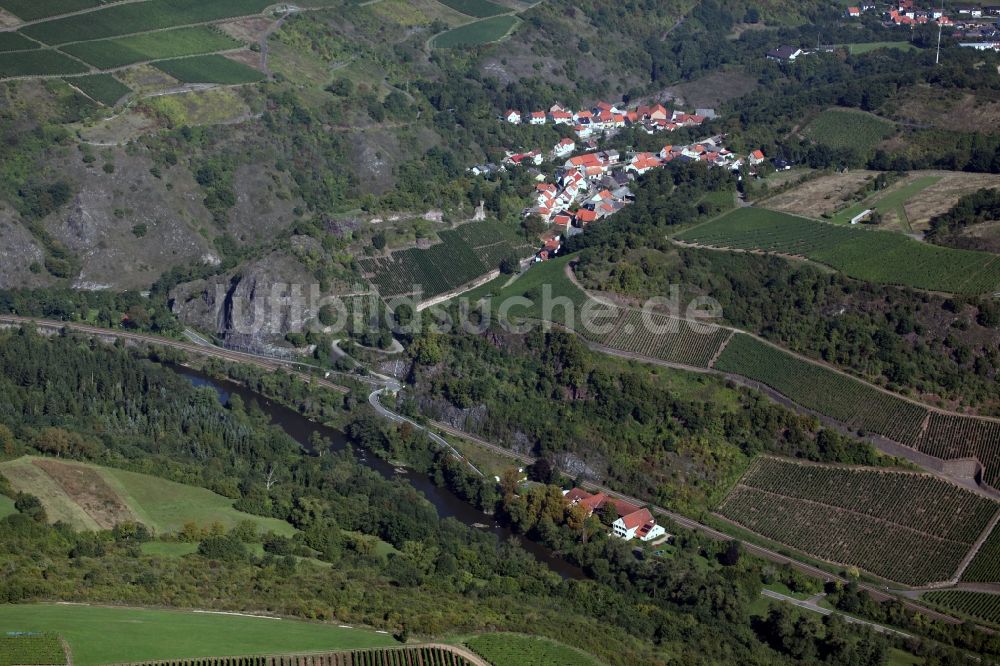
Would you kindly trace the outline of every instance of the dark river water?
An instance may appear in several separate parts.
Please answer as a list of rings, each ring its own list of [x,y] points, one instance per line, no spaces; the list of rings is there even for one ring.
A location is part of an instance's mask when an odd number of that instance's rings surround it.
[[[529,553],[564,578],[582,579],[586,577],[581,569],[565,561],[543,546],[513,533],[510,529],[497,525],[492,516],[483,513],[454,494],[449,489],[437,486],[425,475],[398,468],[360,447],[355,447],[356,456],[361,463],[377,471],[385,478],[404,478],[427,498],[436,509],[441,518],[452,517],[467,525],[494,533],[501,540],[514,539]],[[332,442],[332,450],[343,450],[347,445],[347,440],[342,432],[311,421],[294,410],[273,402],[239,384],[213,378],[194,370],[178,366],[167,366],[197,386],[208,386],[216,391],[221,402],[226,403],[232,393],[238,395],[247,403],[254,401],[271,419],[272,423],[278,425],[309,452],[312,448],[308,443],[311,434],[315,432]]]

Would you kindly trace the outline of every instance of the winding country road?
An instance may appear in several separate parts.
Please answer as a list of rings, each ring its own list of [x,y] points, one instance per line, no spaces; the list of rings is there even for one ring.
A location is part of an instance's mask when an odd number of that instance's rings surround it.
[[[244,363],[272,371],[283,370],[313,385],[343,393],[349,392],[348,388],[294,369],[302,363],[220,348],[212,345],[207,339],[193,332],[187,335],[199,342],[183,342],[159,336],[107,329],[80,323],[49,320],[11,315],[0,315],[0,326],[33,326],[51,331],[71,330],[105,340],[121,340],[176,349],[197,355]],[[427,433],[436,444],[444,447],[468,464],[478,473],[483,474],[432,428],[466,440],[500,455],[528,464],[535,462],[533,457],[515,452],[436,421],[430,421],[430,428],[384,407],[379,399],[384,393],[398,391],[401,386],[397,380],[383,375],[371,375],[367,378],[357,377],[381,385],[369,394],[369,403],[380,416],[394,422],[406,422]],[[847,579],[784,555],[768,548],[743,541],[745,552],[781,565],[787,565],[807,575],[826,581],[839,581],[846,584]],[[858,585],[878,601],[896,599],[911,610],[918,612],[931,619],[953,624],[962,624],[961,620],[917,604],[894,591],[863,583]],[[648,505],[653,513],[667,518],[684,528],[699,532],[714,540],[731,541],[734,537],[707,525],[662,507]],[[647,505],[645,501],[597,484],[582,483],[585,488],[641,505]]]

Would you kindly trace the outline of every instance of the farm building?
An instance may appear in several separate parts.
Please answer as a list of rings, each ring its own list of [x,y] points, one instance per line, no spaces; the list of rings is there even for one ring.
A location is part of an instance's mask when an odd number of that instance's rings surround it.
[[[617,537],[627,541],[637,537],[644,541],[650,541],[666,534],[665,528],[657,524],[649,509],[639,507],[629,502],[611,497],[602,492],[591,494],[579,488],[575,488],[563,494],[569,505],[580,505],[588,509],[588,515],[601,510],[608,504],[614,505],[620,517],[612,524],[612,533]]]

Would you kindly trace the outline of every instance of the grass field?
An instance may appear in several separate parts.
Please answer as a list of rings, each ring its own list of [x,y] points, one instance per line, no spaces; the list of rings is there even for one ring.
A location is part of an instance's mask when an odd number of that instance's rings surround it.
[[[79,529],[108,528],[123,520],[138,520],[161,534],[179,531],[188,521],[204,527],[217,521],[229,529],[242,520],[253,520],[262,532],[270,530],[283,535],[292,535],[295,529],[284,521],[245,514],[232,508],[233,501],[203,488],[176,483],[155,477],[106,467],[38,458],[26,457],[0,464],[0,470],[17,489],[40,496],[51,521],[62,520]]]
[[[66,655],[58,636],[52,633],[34,632],[19,633],[0,633],[0,666],[53,666],[65,664],[67,660]]]
[[[326,624],[182,611],[103,607],[95,606],[34,604],[36,605],[0,605],[0,632],[17,631],[44,631],[59,634],[69,645],[75,666],[96,666],[100,664],[232,655],[271,654],[390,646],[396,642],[390,636],[360,629],[346,629]]]
[[[496,4],[487,0],[438,0],[442,4],[448,7],[466,15],[477,18],[486,18],[509,12],[507,8]]]
[[[84,42],[64,46],[62,50],[101,69],[108,69],[146,61],[216,52],[240,47],[241,43],[210,26],[197,26],[189,28],[182,28],[113,39]]]
[[[1000,257],[989,253],[960,250],[921,243],[901,234],[830,224],[757,208],[741,208],[676,236],[680,241],[721,248],[769,251],[802,256],[826,264],[854,278],[876,283],[900,285],[942,292],[979,294],[994,291],[1000,284]]]
[[[81,63],[55,51],[41,50],[18,52],[0,52],[0,78],[27,76],[76,74],[87,72],[87,67]]]
[[[916,50],[916,48],[911,42],[871,42],[867,43],[853,43],[844,45],[852,55],[859,55],[868,53],[878,49],[890,49],[904,51]]]
[[[599,662],[584,653],[567,646],[545,638],[506,633],[480,635],[466,642],[468,647],[495,666],[599,666]]]
[[[231,85],[248,83],[252,83],[263,79],[264,75],[257,70],[219,55],[206,55],[170,60],[166,60],[152,63],[159,69],[184,83],[214,83]]]
[[[890,122],[860,111],[841,109],[828,109],[821,113],[804,128],[803,133],[812,140],[836,149],[856,149],[863,153],[871,152],[877,144],[891,136],[895,131],[895,126]]]
[[[929,475],[867,468],[853,468],[808,464],[770,457],[758,457],[719,508],[720,514],[755,532],[825,560],[858,567],[882,577],[908,584],[921,584],[948,579],[1000,506],[995,502]]]
[[[900,187],[891,190],[887,193],[878,193],[864,201],[842,210],[830,218],[832,222],[848,224],[852,218],[868,209],[874,209],[884,216],[895,215],[901,227],[906,230],[911,230],[905,207],[910,200],[928,188],[933,186],[941,180],[941,176],[922,176]]]
[[[925,593],[921,598],[932,605],[968,618],[1000,627],[1000,594],[955,590],[944,590]]]
[[[112,106],[120,99],[131,92],[129,88],[109,74],[97,74],[66,79],[68,83],[80,89],[91,98],[108,106]]]
[[[15,32],[0,32],[0,52],[23,50],[30,50],[40,48],[38,44]]]
[[[432,45],[437,48],[451,48],[481,45],[497,41],[509,33],[519,21],[518,17],[507,15],[484,19],[453,29],[436,36],[433,40]]]
[[[0,7],[8,11],[24,21],[32,21],[44,18],[82,10],[101,5],[101,0],[0,0]]]
[[[17,511],[14,506],[14,500],[4,495],[0,495],[0,519]]]
[[[214,21],[230,17],[257,14],[271,4],[271,0],[215,0],[208,2],[201,0],[150,0],[139,3],[112,5],[99,11],[39,23],[24,27],[21,32],[46,44],[57,45],[73,42],[94,40],[179,26]]]

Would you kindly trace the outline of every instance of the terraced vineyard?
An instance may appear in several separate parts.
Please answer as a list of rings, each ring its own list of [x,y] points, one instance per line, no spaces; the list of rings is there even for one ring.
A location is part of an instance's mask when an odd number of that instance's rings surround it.
[[[421,288],[423,297],[435,296],[467,283],[498,268],[501,259],[512,252],[525,257],[532,251],[513,230],[495,222],[476,222],[463,225],[456,229],[438,232],[441,242],[426,249],[413,248],[392,253],[389,257],[361,259],[359,263],[383,297],[388,297],[414,293],[417,287]]]
[[[957,590],[945,590],[926,593],[922,598],[933,605],[941,608],[972,619],[1000,626],[1000,595],[980,592]]]
[[[704,326],[709,330],[695,330],[689,322],[659,314],[628,309],[619,316],[611,332],[596,341],[608,347],[623,351],[636,353],[671,362],[705,368],[729,336],[730,331],[714,326]]]
[[[76,43],[63,47],[63,51],[101,69],[110,69],[145,61],[209,53],[238,48],[243,44],[212,27],[197,26],[111,39]]]
[[[984,467],[983,481],[994,488],[1000,488],[1000,422],[986,420],[977,418],[931,412],[925,432],[915,441],[914,448],[933,456],[946,460],[971,457],[977,458]]]
[[[46,0],[42,3],[38,0],[0,0],[0,8],[6,10],[25,21],[32,21],[53,16],[74,12],[96,7],[102,4],[101,0]]]
[[[21,29],[22,33],[41,42],[54,46],[71,42],[94,40],[167,28],[209,22],[232,17],[256,14],[272,4],[272,0],[215,0],[208,2],[201,0],[148,0],[144,2],[111,5],[101,10],[29,25]]]
[[[486,0],[438,0],[443,4],[459,12],[475,18],[485,18],[505,13],[511,10],[507,8]]]
[[[204,55],[191,57],[160,61],[153,63],[156,67],[184,83],[214,83],[232,85],[256,82],[264,78],[262,73],[243,64],[218,55]]]
[[[1000,583],[1000,524],[993,529],[993,530],[962,575],[962,580],[968,582]]]
[[[144,662],[132,666],[472,666],[471,662],[461,655],[449,649],[440,647],[416,646],[410,647],[372,649],[322,654],[271,656],[228,657],[200,659],[190,659],[170,661]]]
[[[35,50],[19,52],[0,52],[0,78],[46,75],[65,75],[83,73],[87,71],[86,66],[57,51],[45,50]]]
[[[88,77],[103,74],[117,73],[120,69],[151,62],[184,83],[244,84],[259,81],[264,77],[259,71],[239,62],[223,58],[220,54],[246,48],[246,43],[224,33],[217,24],[240,17],[256,15],[274,3],[269,0],[134,0],[128,2],[105,2],[97,0],[47,0],[43,2],[29,2],[25,0],[0,0],[0,8],[28,21],[38,21],[8,32],[0,32],[0,78],[89,75],[71,83],[96,100],[110,106],[130,91],[114,79]],[[184,58],[183,62],[169,59]]]
[[[759,457],[719,507],[719,514],[757,533],[822,559],[845,565],[853,565],[890,580],[908,584],[922,584],[949,579],[998,509],[1000,504],[930,476],[905,472],[858,468],[843,468],[794,462],[771,457]]]
[[[1000,285],[1000,256],[984,252],[960,250],[921,243],[901,234],[891,232],[861,229],[819,222],[786,214],[754,208],[741,208],[678,235],[677,239],[683,242],[729,249],[770,251],[802,256],[831,266],[852,277],[875,283],[901,285],[944,292],[977,294],[995,291]]]
[[[927,409],[828,368],[805,361],[745,334],[737,334],[729,343],[714,365],[716,369],[741,375],[769,386],[803,406],[834,418],[852,427],[881,435],[898,442],[906,444],[914,442],[918,437]]]
[[[483,45],[500,40],[517,25],[519,21],[517,17],[509,15],[500,15],[463,25],[438,35],[433,39],[432,44],[435,48],[453,48]]]
[[[55,666],[67,663],[66,656],[60,640],[55,634],[47,633],[15,633],[0,635],[0,666],[31,666],[38,665]]]
[[[120,99],[132,91],[129,88],[109,74],[96,74],[87,76],[75,77],[66,81],[76,87],[93,99],[108,106],[112,106]]]

